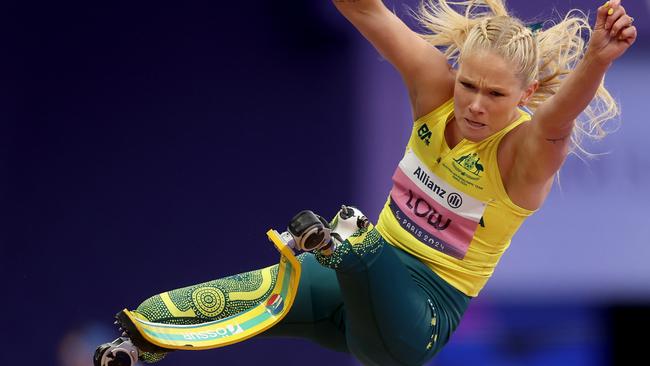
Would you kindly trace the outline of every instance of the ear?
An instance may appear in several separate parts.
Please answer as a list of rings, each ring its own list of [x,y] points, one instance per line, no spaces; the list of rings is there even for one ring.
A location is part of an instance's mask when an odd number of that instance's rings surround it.
[[[519,103],[520,106],[525,106],[528,102],[530,98],[536,92],[539,87],[539,82],[538,80],[534,80],[531,84],[527,86],[525,90],[523,91],[522,96]]]

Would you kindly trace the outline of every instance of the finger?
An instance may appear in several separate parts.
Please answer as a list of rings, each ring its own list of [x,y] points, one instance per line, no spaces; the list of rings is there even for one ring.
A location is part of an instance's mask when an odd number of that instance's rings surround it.
[[[612,6],[610,10],[608,10],[608,14],[604,29],[608,31],[608,32],[611,31],[611,28],[616,21],[625,14],[625,10],[623,6],[619,5],[620,6]]]
[[[635,41],[637,37],[637,30],[635,26],[631,26],[623,29],[619,35],[618,39],[627,43],[630,45],[635,42]]]
[[[598,8],[597,13],[596,21],[594,27],[594,29],[600,29],[604,28],[605,22],[606,22],[608,9],[610,8],[610,1],[607,1],[605,4]]]
[[[632,24],[633,18],[628,15],[624,15],[619,18],[613,25],[609,34],[613,37],[617,35],[623,28],[630,27]]]

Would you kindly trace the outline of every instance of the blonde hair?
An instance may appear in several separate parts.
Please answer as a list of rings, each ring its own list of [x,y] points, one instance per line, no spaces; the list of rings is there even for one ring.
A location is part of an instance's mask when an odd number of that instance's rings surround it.
[[[587,15],[579,10],[571,10],[556,24],[550,21],[536,24],[537,29],[526,26],[522,21],[510,15],[503,0],[477,0],[471,1],[423,0],[414,15],[427,32],[420,35],[431,44],[440,48],[451,63],[461,62],[463,55],[480,50],[490,50],[512,62],[516,72],[526,86],[535,80],[539,80],[539,87],[530,99],[527,106],[534,112],[540,104],[556,93],[563,81],[584,55],[586,39],[592,35]],[[582,137],[589,137],[596,140],[601,139],[609,133],[604,124],[620,114],[619,106],[601,82],[595,96],[589,105],[577,119],[571,139],[574,148],[590,155],[581,145]]]

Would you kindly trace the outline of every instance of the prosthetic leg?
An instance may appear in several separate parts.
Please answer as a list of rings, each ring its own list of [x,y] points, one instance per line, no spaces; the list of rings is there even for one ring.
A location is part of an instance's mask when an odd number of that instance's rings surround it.
[[[287,231],[280,233],[274,230],[268,230],[267,235],[281,255],[276,284],[269,296],[250,309],[224,319],[193,325],[175,325],[151,322],[139,313],[125,309],[116,315],[116,323],[123,332],[122,336],[111,342],[98,346],[94,356],[94,366],[134,366],[142,352],[165,354],[175,350],[201,350],[226,346],[252,337],[268,329],[283,319],[293,304],[297,291],[301,273],[301,266],[293,253],[302,251],[328,253],[333,252],[337,245],[359,228],[367,226],[368,222],[361,212],[351,207],[343,206],[330,225],[321,217],[308,210],[299,213],[293,217],[288,226]]]

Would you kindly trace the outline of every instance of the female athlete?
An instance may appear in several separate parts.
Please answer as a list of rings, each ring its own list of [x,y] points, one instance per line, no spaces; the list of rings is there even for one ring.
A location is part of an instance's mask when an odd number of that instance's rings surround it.
[[[611,0],[598,8],[593,29],[583,12],[573,10],[560,21],[529,25],[510,15],[502,0],[465,1],[425,0],[416,16],[427,32],[419,34],[410,29],[379,0],[334,0],[334,5],[400,73],[407,88],[415,121],[406,151],[393,176],[393,185],[376,226],[366,222],[359,210],[345,206],[329,225],[334,240],[299,256],[303,270],[296,301],[286,317],[262,335],[310,338],[323,346],[352,354],[365,365],[423,365],[449,341],[471,299],[480,293],[522,222],[542,205],[550,190],[555,176],[571,149],[580,149],[582,137],[602,138],[607,134],[602,124],[618,115],[618,107],[602,83],[607,69],[633,44],[638,33],[620,0]],[[247,310],[269,296],[278,272],[278,265],[164,293],[146,300],[134,311],[152,322],[170,324],[196,324],[226,318]],[[146,352],[133,345],[140,359],[150,363],[161,359],[165,352]],[[125,336],[101,348],[103,355],[131,343]],[[109,360],[101,354],[94,359],[97,365],[119,364],[116,358]],[[347,233],[341,227],[352,220],[357,226]]]

